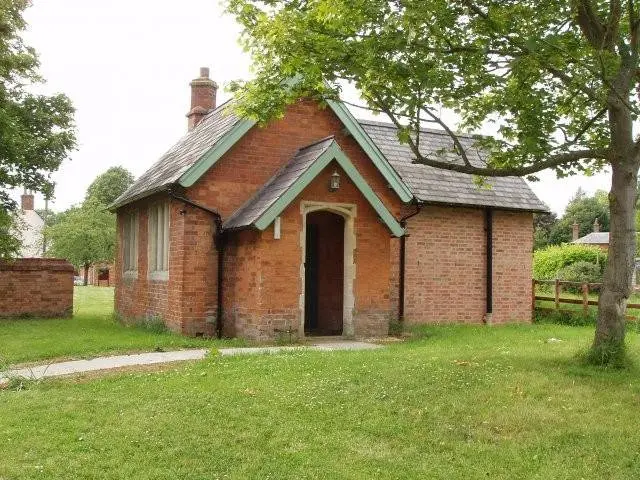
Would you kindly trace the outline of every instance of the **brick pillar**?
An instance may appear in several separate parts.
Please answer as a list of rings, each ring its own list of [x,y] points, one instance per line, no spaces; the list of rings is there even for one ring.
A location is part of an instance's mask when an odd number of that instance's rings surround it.
[[[579,237],[579,224],[576,222],[574,222],[572,226],[572,241],[574,241],[578,239]]]
[[[216,107],[216,96],[218,85],[214,81],[209,78],[209,67],[201,67],[200,72],[200,77],[195,79],[190,82],[191,92],[191,105],[189,113],[187,114],[188,122],[188,131],[192,130],[204,117],[208,113]]]

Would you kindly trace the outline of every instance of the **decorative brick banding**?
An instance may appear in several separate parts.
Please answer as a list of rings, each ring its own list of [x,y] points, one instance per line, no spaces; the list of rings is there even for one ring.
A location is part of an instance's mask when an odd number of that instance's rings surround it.
[[[37,258],[25,258],[9,261],[0,261],[0,317],[71,317],[73,310],[73,282],[74,268],[68,261],[61,259]]]

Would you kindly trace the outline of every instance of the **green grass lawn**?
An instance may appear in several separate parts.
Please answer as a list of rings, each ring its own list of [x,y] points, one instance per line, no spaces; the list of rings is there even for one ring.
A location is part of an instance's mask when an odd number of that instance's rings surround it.
[[[216,341],[184,337],[166,332],[156,332],[137,326],[124,326],[113,318],[113,288],[102,287],[83,286],[74,288],[74,317],[65,319],[0,319],[0,365],[56,359],[83,358],[107,354],[142,351],[178,349],[190,347],[206,347],[217,345]]]
[[[202,362],[168,366],[159,371],[122,372],[74,379],[43,381],[20,391],[0,390],[0,479],[302,479],[440,478],[445,479],[628,479],[640,477],[640,370],[614,371],[581,366],[574,356],[591,342],[593,329],[545,324],[498,327],[467,326],[431,327],[420,330],[420,337],[376,351],[319,353],[307,351],[269,356],[226,357],[214,356]],[[640,343],[638,334],[630,333],[629,350],[637,362]]]

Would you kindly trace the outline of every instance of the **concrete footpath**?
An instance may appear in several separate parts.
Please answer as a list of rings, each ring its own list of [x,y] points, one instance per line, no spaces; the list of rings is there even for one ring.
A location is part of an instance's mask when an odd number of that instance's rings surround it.
[[[0,384],[5,383],[11,378],[18,377],[35,380],[47,378],[128,367],[160,364],[184,361],[202,360],[209,353],[210,349],[193,349],[165,352],[153,352],[137,354],[100,357],[87,360],[78,360],[61,362],[9,370],[5,372],[0,372]],[[329,351],[344,350],[364,350],[381,348],[381,345],[365,342],[336,340],[338,341],[322,342],[310,345],[234,348],[218,348],[218,353],[223,356],[266,354],[274,354],[282,352],[301,350]]]

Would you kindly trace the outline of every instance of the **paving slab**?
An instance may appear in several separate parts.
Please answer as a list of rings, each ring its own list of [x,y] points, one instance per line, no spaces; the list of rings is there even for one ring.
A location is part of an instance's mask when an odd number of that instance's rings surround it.
[[[19,377],[36,380],[40,379],[134,366],[159,364],[202,359],[209,353],[210,349],[192,349],[186,350],[163,352],[152,352],[136,354],[99,357],[87,360],[68,361],[15,369],[0,373],[0,384],[5,383],[11,378]],[[337,341],[323,341],[308,345],[254,347],[222,348],[218,350],[219,354],[225,356],[267,354],[273,354],[283,352],[301,350],[329,351],[344,350],[366,350],[382,348],[382,345],[365,342],[335,340]]]

